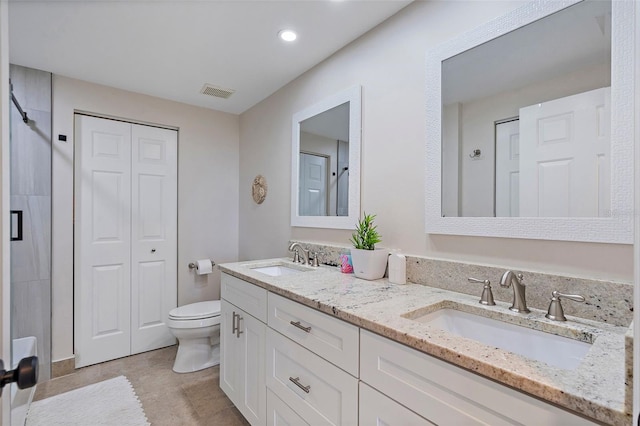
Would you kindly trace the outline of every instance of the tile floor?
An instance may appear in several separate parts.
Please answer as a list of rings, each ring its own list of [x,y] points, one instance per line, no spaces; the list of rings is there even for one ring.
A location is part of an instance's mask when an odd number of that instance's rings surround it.
[[[176,426],[180,425],[209,426],[238,426],[249,425],[219,387],[219,366],[206,369],[195,373],[179,374],[171,370],[177,346],[170,347],[107,362],[79,369],[72,374],[38,384],[34,400],[42,399],[121,375],[126,376],[134,387],[149,421],[154,426]]]

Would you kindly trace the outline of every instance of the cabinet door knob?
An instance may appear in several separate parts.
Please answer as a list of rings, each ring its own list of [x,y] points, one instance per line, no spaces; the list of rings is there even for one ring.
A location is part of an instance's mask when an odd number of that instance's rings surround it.
[[[151,253],[155,253],[156,251],[155,247],[154,249],[153,247],[151,250]]]

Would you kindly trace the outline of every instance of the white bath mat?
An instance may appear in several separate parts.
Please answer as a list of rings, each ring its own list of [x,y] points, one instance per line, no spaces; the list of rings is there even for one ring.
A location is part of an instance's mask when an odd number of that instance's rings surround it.
[[[126,377],[121,376],[94,384],[38,401],[32,403],[27,416],[26,426],[92,426],[96,425],[115,426],[148,426],[149,424],[143,409],[130,383]]]

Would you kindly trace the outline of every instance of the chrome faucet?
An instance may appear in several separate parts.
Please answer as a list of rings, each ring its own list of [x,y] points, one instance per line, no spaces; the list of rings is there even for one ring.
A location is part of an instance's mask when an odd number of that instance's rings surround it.
[[[523,283],[523,275],[521,274],[516,275],[513,271],[509,270],[502,275],[500,282],[501,287],[507,288],[512,285],[513,289],[513,300],[512,305],[509,309],[515,312],[522,313],[528,313],[531,311],[527,308],[525,292],[526,288]]]
[[[293,242],[288,248],[289,252],[294,252],[293,262],[298,263],[305,264],[309,264],[309,250],[305,249],[301,244],[297,242]],[[302,259],[300,259],[300,254],[302,255]]]

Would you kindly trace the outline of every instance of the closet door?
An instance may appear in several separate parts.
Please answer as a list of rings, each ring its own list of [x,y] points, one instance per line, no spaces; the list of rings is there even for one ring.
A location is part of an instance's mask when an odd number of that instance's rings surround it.
[[[175,339],[165,324],[169,311],[177,305],[177,131],[133,124],[132,129],[132,148],[131,263],[132,267],[131,282],[131,353],[133,354],[175,344]]]
[[[75,130],[76,139],[75,172],[75,229],[74,268],[75,340],[76,368],[130,355],[130,270],[131,248],[131,125],[121,122],[76,115]]]

